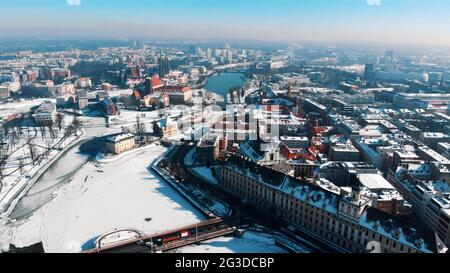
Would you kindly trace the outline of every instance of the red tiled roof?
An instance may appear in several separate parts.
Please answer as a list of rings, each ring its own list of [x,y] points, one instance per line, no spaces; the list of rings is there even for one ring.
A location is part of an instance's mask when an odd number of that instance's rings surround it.
[[[156,76],[153,76],[151,80],[152,80],[152,86],[153,88],[157,88],[163,86],[164,84],[164,82]]]

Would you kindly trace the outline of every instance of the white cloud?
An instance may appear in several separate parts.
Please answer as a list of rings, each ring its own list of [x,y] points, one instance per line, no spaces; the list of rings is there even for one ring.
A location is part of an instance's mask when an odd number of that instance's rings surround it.
[[[67,4],[70,6],[77,6],[81,5],[81,0],[66,0]]]
[[[367,4],[370,6],[380,6],[382,4],[381,1],[382,0],[367,0]]]

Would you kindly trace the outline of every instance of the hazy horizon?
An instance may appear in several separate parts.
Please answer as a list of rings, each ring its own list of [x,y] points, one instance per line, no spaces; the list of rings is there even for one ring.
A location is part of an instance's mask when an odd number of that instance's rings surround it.
[[[428,47],[441,47],[450,48],[450,20],[447,13],[450,9],[450,1],[442,0],[292,0],[264,1],[249,0],[245,1],[229,0],[202,1],[198,0],[71,0],[16,0],[2,3],[3,14],[0,18],[0,39],[33,37],[52,38],[72,38],[76,37],[110,39],[153,39],[176,40],[237,40],[248,41],[257,40],[271,42],[303,42],[312,43],[363,44]]]

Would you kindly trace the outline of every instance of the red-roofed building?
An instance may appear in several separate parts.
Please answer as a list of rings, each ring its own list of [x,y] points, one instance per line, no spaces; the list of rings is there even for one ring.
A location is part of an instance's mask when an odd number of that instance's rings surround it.
[[[163,81],[156,75],[151,78],[152,87],[153,89],[157,89],[164,86],[164,81]]]
[[[184,104],[190,102],[192,99],[193,94],[190,87],[175,85],[165,85],[165,82],[160,79],[157,75],[153,76],[153,77],[145,79],[144,84],[133,91],[132,98],[135,105],[146,108],[151,107],[152,97],[159,97],[163,99],[163,105],[174,104]]]
[[[315,161],[316,159],[316,151],[315,147],[312,147],[312,149],[293,149],[288,147],[284,145],[282,145],[280,149],[280,152],[286,160],[295,161],[302,160],[302,159],[311,161]]]
[[[315,149],[315,151],[319,151],[318,152],[323,154],[325,153],[327,149],[327,146],[325,142],[323,141],[327,139],[325,139],[321,137],[314,137],[311,139],[311,143],[312,145]]]
[[[91,79],[87,77],[82,77],[78,79],[74,82],[76,88],[87,89],[89,89],[92,85]]]
[[[314,134],[314,136],[318,136],[319,137],[324,136],[328,136],[330,133],[333,127],[327,126],[318,126],[313,128]]]
[[[163,94],[167,94],[169,97],[171,105],[172,104],[184,104],[191,101],[193,95],[192,91],[190,87],[180,86],[171,85],[169,86],[162,86],[153,90],[154,95],[158,93]]]

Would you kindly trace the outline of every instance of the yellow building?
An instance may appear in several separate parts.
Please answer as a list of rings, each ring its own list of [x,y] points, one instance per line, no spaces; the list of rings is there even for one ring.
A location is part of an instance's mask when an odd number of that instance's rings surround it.
[[[123,134],[115,136],[106,138],[105,147],[107,153],[110,153],[119,154],[125,151],[133,149],[136,145],[135,140],[135,136],[132,134]]]

